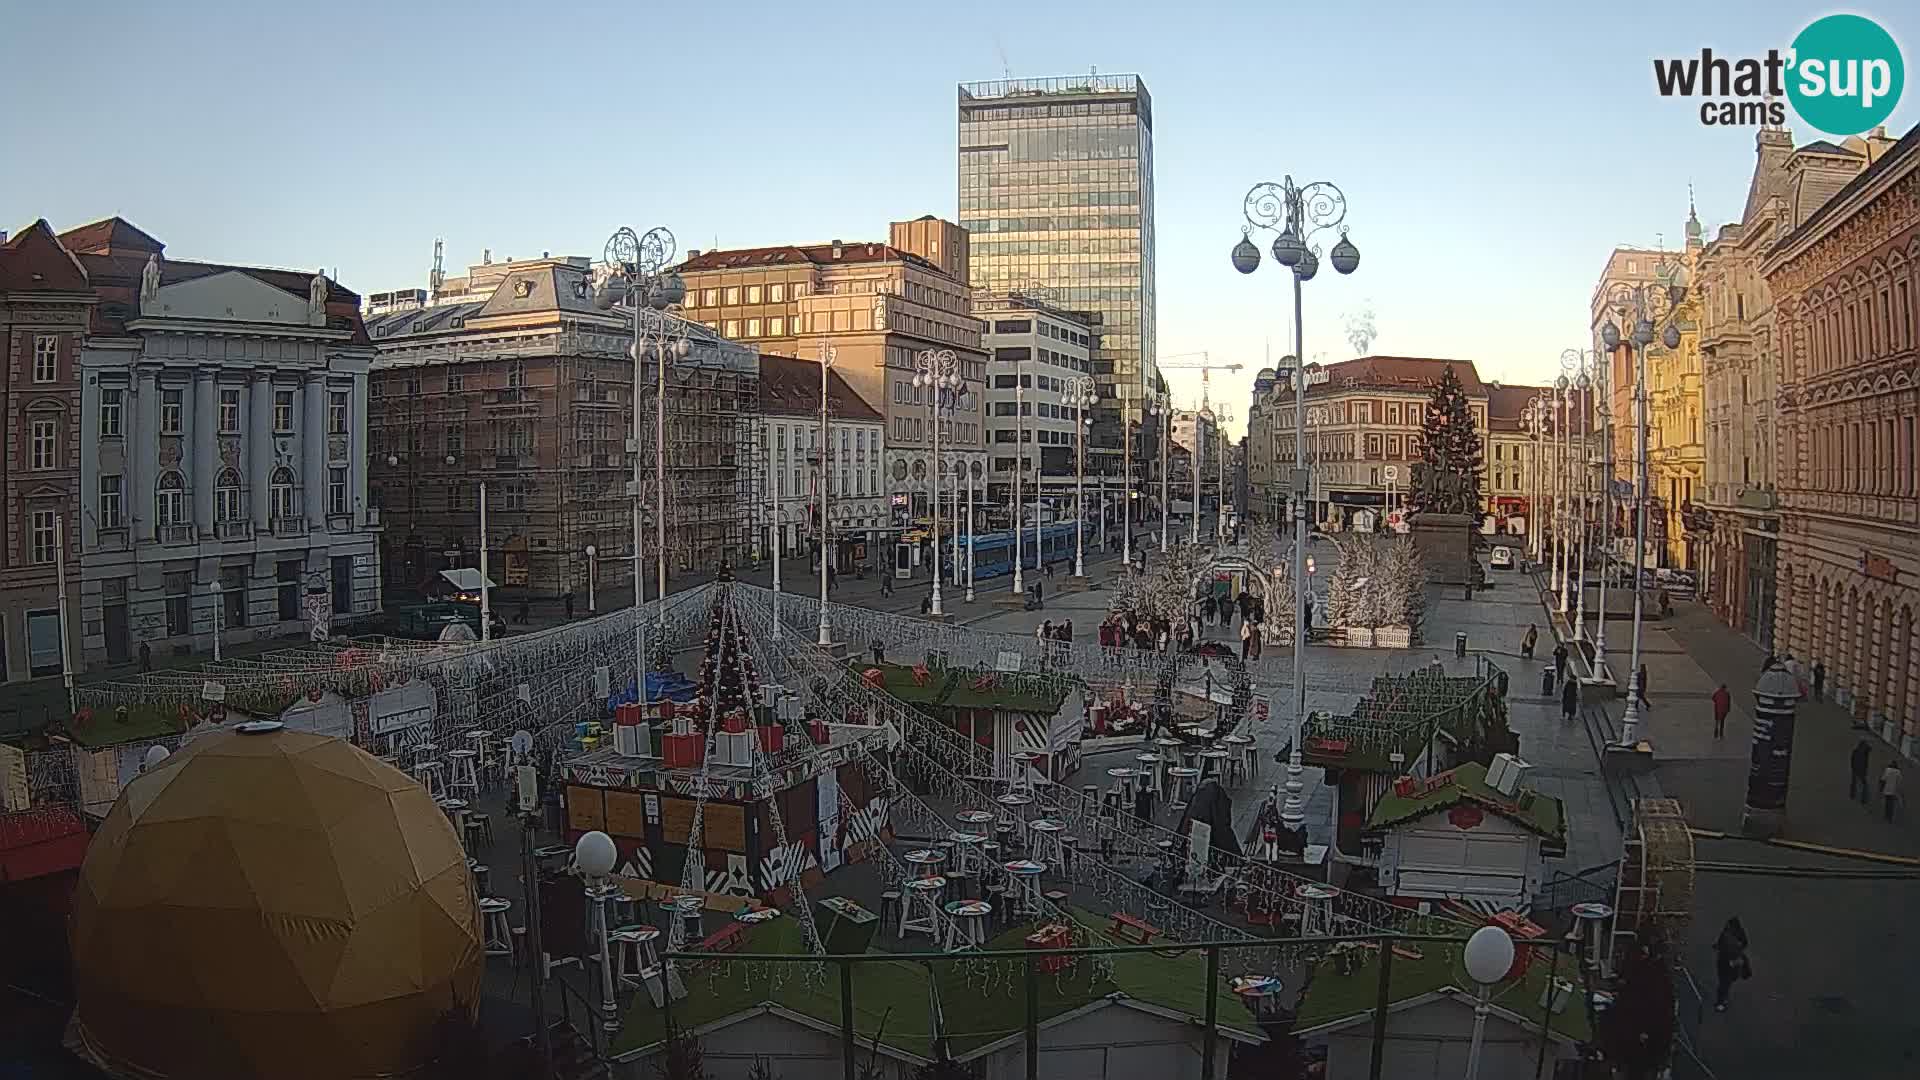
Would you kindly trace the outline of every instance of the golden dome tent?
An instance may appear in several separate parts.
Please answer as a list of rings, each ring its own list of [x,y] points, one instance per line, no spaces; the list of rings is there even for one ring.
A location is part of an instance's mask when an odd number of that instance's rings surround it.
[[[113,1074],[148,1077],[365,1077],[411,1072],[432,1058],[434,1024],[449,1009],[474,1015],[484,960],[464,852],[445,815],[412,779],[345,741],[258,722],[193,742],[127,785],[89,847],[75,895],[73,943],[77,1008],[73,1030],[80,1051]]]

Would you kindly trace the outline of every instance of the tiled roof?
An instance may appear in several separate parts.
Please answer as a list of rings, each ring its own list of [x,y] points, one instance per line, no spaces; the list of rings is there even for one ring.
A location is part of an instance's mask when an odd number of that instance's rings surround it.
[[[1499,384],[1489,386],[1489,398],[1488,415],[1490,423],[1495,420],[1518,420],[1523,414],[1530,399],[1537,395],[1545,395],[1551,392],[1550,387]]]
[[[0,292],[85,292],[90,289],[87,275],[81,265],[61,243],[45,220],[41,218],[0,245]]]
[[[1877,181],[1880,176],[1902,165],[1920,149],[1920,123],[1906,133],[1895,146],[1858,174],[1817,209],[1799,226],[1775,244],[1770,254],[1778,253],[1824,226],[1827,218],[1856,193]]]
[[[1817,140],[1797,148],[1796,153],[1819,153],[1853,157],[1861,156],[1858,152],[1835,144],[1826,140]]]
[[[125,321],[137,317],[140,280],[149,256],[129,253],[116,255],[84,254],[77,256],[103,301],[95,309],[93,322],[96,333],[125,333]],[[161,259],[161,284],[166,285],[229,272],[242,273],[305,300],[313,274],[302,271]],[[328,277],[327,311],[331,319],[346,319],[356,344],[368,343],[357,294]]]
[[[1468,396],[1485,396],[1487,391],[1471,361],[1434,358],[1389,356],[1370,356],[1325,365],[1326,383],[1308,386],[1308,395],[1332,393],[1351,388],[1370,388],[1426,391],[1441,378],[1446,368],[1451,367]]]
[[[677,268],[681,273],[787,265],[832,265],[883,262],[902,262],[938,272],[939,268],[922,257],[887,244],[875,242],[839,243],[840,254],[836,257],[834,244],[788,245],[755,248],[705,251],[688,259]]]
[[[760,408],[765,415],[817,416],[820,405],[820,367],[819,362],[765,353],[760,353]],[[882,423],[884,418],[861,398],[837,372],[829,372],[827,393],[832,417],[843,421]]]
[[[60,235],[60,239],[67,248],[77,254],[123,254],[138,253],[142,255],[163,253],[165,244],[123,219],[116,216],[72,229]]]

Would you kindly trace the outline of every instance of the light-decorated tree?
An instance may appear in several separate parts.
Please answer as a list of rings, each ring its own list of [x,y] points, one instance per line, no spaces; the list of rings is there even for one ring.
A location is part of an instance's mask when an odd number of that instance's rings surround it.
[[[1420,456],[1409,495],[1419,511],[1473,515],[1476,525],[1483,515],[1481,477],[1484,441],[1476,428],[1467,395],[1452,366],[1448,365],[1432,390],[1422,421]]]
[[[1378,553],[1379,608],[1383,626],[1408,628],[1411,638],[1417,638],[1424,619],[1428,572],[1412,539],[1407,536],[1396,536],[1384,544]]]
[[[1292,644],[1296,617],[1291,535],[1278,532],[1269,525],[1256,525],[1249,534],[1249,561],[1262,572],[1265,620],[1262,627],[1266,642],[1284,646]]]
[[[1135,619],[1163,619],[1172,624],[1184,621],[1191,614],[1196,579],[1208,557],[1202,548],[1191,545],[1180,545],[1151,559],[1146,573],[1130,572],[1123,576],[1113,589],[1108,609],[1115,615],[1131,614]]]
[[[1401,535],[1383,541],[1360,535],[1335,540],[1338,562],[1328,586],[1327,617],[1329,626],[1345,629],[1358,628],[1405,627],[1416,636],[1425,615],[1427,572],[1412,539]]]

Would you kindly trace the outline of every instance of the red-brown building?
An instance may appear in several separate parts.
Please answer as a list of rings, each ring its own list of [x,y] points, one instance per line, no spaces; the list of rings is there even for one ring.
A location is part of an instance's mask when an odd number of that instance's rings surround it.
[[[5,357],[4,382],[0,382],[0,411],[6,422],[5,453],[0,455],[0,490],[4,490],[5,508],[0,524],[0,678],[7,682],[45,678],[57,683],[63,671],[63,655],[77,655],[80,578],[76,548],[80,449],[77,437],[80,406],[79,352],[94,299],[87,274],[44,221],[38,221],[0,244],[0,351]],[[65,604],[57,586],[64,563]],[[70,649],[62,649],[62,627]]]

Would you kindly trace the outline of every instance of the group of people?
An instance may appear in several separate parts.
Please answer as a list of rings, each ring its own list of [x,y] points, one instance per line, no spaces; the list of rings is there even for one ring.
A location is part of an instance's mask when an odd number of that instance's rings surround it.
[[[1103,647],[1120,648],[1131,647],[1141,651],[1166,651],[1170,646],[1184,650],[1191,647],[1192,628],[1184,622],[1176,626],[1161,618],[1137,618],[1128,611],[1109,615],[1101,624],[1097,632],[1098,640]]]

